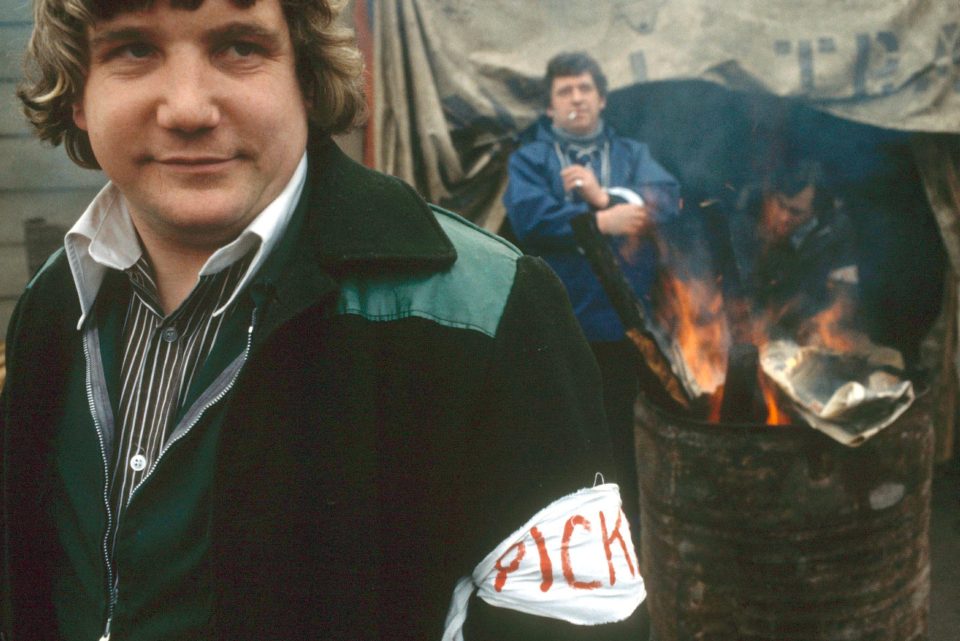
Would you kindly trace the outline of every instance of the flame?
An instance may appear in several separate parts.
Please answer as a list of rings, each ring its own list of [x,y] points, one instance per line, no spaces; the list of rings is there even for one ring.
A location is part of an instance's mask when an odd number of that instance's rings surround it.
[[[792,422],[787,413],[779,406],[774,386],[767,377],[758,372],[758,381],[767,411],[767,415],[765,423],[768,425],[790,425]]]
[[[728,361],[728,351],[733,340],[751,343],[761,348],[769,341],[770,313],[753,317],[747,300],[730,300],[725,311],[723,295],[716,283],[708,280],[682,279],[675,276],[665,276],[661,283],[669,309],[661,311],[673,336],[687,373],[706,396],[706,421],[713,423],[720,423]],[[813,317],[808,326],[810,339],[819,341],[832,349],[848,351],[853,343],[849,335],[840,329],[840,324],[847,318],[852,306],[849,301],[840,299],[830,308]],[[758,368],[757,385],[766,410],[765,424],[773,426],[789,425],[794,422],[781,399],[774,382]]]
[[[679,348],[688,372],[703,392],[722,398],[722,385],[726,374],[729,333],[723,310],[723,298],[718,288],[710,281],[694,280],[685,282],[671,275],[664,280],[664,292],[672,304],[672,317],[668,319],[676,344]],[[720,403],[719,399],[716,403],[718,415]]]
[[[714,282],[701,280],[684,280],[675,276],[667,276],[662,282],[663,292],[671,303],[667,320],[687,373],[707,396],[706,421],[713,423],[720,423],[729,348],[732,337],[761,346],[767,341],[767,319],[751,317],[746,301],[729,301],[733,327],[729,326],[721,291]],[[758,370],[757,383],[767,410],[766,425],[788,425],[793,422],[789,414],[779,405],[774,383]],[[824,311],[820,325],[826,330],[846,312],[839,308],[831,315]]]

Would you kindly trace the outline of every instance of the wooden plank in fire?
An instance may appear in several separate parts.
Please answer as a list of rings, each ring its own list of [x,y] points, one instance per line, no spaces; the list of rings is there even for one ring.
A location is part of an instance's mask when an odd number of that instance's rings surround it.
[[[595,217],[591,212],[572,218],[571,223],[575,238],[609,298],[613,307],[625,328],[627,336],[639,351],[645,364],[660,383],[671,399],[685,409],[690,409],[691,400],[672,366],[671,362],[661,349],[654,336],[648,328],[645,312],[633,292],[616,260],[610,247],[597,227]]]

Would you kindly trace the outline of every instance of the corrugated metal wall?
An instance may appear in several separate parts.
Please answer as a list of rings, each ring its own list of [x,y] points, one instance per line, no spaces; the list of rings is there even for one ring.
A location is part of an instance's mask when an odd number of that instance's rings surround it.
[[[33,218],[44,218],[49,224],[69,227],[106,180],[101,173],[82,169],[70,162],[62,148],[52,148],[39,142],[32,136],[20,111],[15,94],[16,84],[21,74],[22,53],[31,30],[31,8],[28,0],[0,0],[0,118],[0,329],[5,333],[9,318],[16,300],[29,278],[24,228],[24,221]]]

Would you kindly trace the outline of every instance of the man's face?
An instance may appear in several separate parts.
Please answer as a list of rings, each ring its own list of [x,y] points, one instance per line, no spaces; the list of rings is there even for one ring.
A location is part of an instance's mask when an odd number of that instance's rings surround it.
[[[278,195],[292,175],[307,145],[307,111],[295,70],[295,56],[279,0],[259,0],[248,9],[239,9],[227,0],[207,0],[195,11],[172,9],[166,0],[159,0],[150,10],[120,14],[89,29],[90,63],[82,100],[73,107],[76,125],[88,133],[95,156],[105,172],[127,198],[136,228],[143,239],[185,247],[214,249],[234,239],[250,221]]]
[[[546,113],[552,120],[554,126],[576,135],[586,135],[592,133],[598,125],[601,112],[605,106],[605,99],[601,97],[592,76],[588,71],[576,76],[560,76],[553,79],[550,92],[550,104]]]
[[[782,239],[788,237],[801,226],[813,218],[814,214],[813,204],[816,192],[814,185],[809,185],[793,196],[775,192],[765,196],[763,204],[763,218],[764,234],[767,238],[776,239]]]

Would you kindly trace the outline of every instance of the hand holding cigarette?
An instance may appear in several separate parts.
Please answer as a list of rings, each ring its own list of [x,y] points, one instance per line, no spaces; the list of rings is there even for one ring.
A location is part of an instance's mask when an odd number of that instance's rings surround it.
[[[591,169],[580,165],[571,165],[561,170],[561,177],[565,191],[577,191],[583,200],[596,209],[605,209],[609,204],[609,196],[602,187]]]

